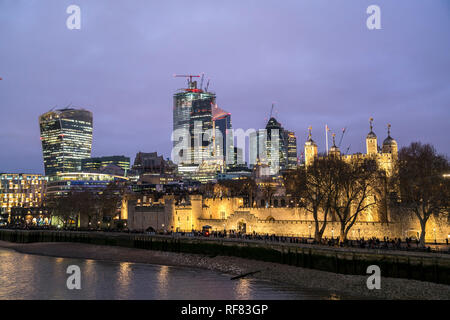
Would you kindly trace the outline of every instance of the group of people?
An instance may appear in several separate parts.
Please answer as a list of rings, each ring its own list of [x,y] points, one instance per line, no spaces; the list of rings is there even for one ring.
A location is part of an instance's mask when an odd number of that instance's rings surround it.
[[[244,240],[256,240],[270,242],[286,243],[309,244],[324,245],[336,247],[345,247],[369,249],[402,250],[422,250],[431,251],[431,247],[420,248],[418,239],[408,238],[405,239],[385,237],[381,239],[375,237],[367,239],[346,240],[341,242],[339,237],[328,238],[324,237],[319,241],[309,237],[280,236],[273,234],[244,233],[234,230],[210,231],[207,235],[203,232],[194,232],[194,236],[206,236],[216,238],[224,238]]]

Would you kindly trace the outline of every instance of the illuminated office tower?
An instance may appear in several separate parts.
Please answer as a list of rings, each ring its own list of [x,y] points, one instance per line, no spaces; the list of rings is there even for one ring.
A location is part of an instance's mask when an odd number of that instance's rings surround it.
[[[287,162],[287,168],[289,169],[293,169],[297,168],[297,142],[296,137],[294,132],[285,130],[286,139],[287,143],[287,151],[288,157]]]
[[[172,158],[179,166],[180,171],[185,172],[193,172],[200,163],[194,163],[195,157],[202,156],[206,149],[206,145],[202,142],[197,151],[198,154],[194,154],[194,131],[201,130],[201,134],[207,130],[212,128],[212,115],[211,106],[215,104],[216,98],[215,94],[202,89],[197,89],[197,81],[193,81],[191,76],[188,82],[188,88],[174,94],[173,99],[173,131],[174,135],[173,148],[178,151],[173,156],[179,157],[179,159]],[[186,150],[178,145],[184,140],[185,144],[188,138],[190,147]],[[180,168],[180,166],[189,166],[185,168]],[[194,127],[197,121],[198,126]]]
[[[273,174],[277,174],[280,170],[284,170],[288,168],[295,168],[297,164],[297,155],[296,138],[294,133],[283,128],[281,124],[273,117],[271,117],[268,122],[265,129],[261,129],[251,133],[249,137],[250,147],[250,165],[253,166],[257,163],[270,165]]]
[[[39,121],[43,154],[45,173],[47,176],[65,172],[75,172],[81,170],[81,160],[87,158],[91,157],[93,119],[91,111],[81,109],[66,108],[61,110],[50,111],[40,116]]]
[[[200,164],[205,160],[210,160],[213,155],[213,137],[212,106],[210,99],[199,99],[192,102],[192,111],[190,117],[190,125],[189,130],[191,138],[191,157],[195,164]]]
[[[214,140],[215,146],[215,157],[223,159],[226,162],[227,166],[234,166],[238,164],[235,160],[234,147],[234,138],[232,132],[231,113],[227,112],[220,108],[216,105],[212,109],[213,122],[213,126],[215,134]]]

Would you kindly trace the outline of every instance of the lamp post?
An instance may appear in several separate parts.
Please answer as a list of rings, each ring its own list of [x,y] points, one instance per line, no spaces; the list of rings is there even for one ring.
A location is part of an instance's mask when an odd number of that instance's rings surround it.
[[[311,225],[307,226],[309,227],[309,238],[311,238]]]

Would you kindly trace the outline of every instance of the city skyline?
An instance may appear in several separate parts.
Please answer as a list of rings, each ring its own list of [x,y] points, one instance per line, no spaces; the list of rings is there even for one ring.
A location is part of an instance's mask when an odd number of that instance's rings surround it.
[[[81,30],[68,30],[65,26],[67,1],[58,6],[50,6],[49,2],[0,4],[0,38],[5,39],[1,44],[0,61],[4,62],[0,71],[1,132],[0,149],[9,151],[0,153],[1,172],[44,173],[37,117],[55,106],[63,108],[72,103],[73,107],[84,108],[94,113],[92,157],[119,154],[133,157],[138,151],[162,153],[166,159],[171,154],[172,96],[177,89],[185,86],[185,81],[171,77],[175,73],[205,73],[211,80],[210,89],[216,93],[218,106],[233,114],[233,128],[264,128],[268,120],[271,105],[275,101],[275,118],[286,128],[295,132],[300,155],[310,124],[320,153],[325,151],[325,124],[339,137],[344,126],[347,130],[341,149],[344,153],[349,145],[349,153],[364,152],[363,139],[369,130],[368,118],[374,117],[374,130],[380,140],[387,136],[387,122],[392,124],[391,134],[401,147],[417,140],[434,145],[439,153],[450,154],[447,131],[449,114],[448,102],[450,98],[449,52],[449,6],[447,2],[422,3],[410,1],[394,5],[384,1],[378,1],[383,11],[383,30],[369,31],[365,26],[367,1],[342,4],[284,3],[276,7],[275,2],[266,2],[257,7],[253,1],[241,5],[238,11],[231,2],[223,5],[221,15],[205,2],[199,2],[172,13],[168,4],[158,4],[159,18],[153,13],[155,5],[142,2],[124,12],[119,4],[79,2],[83,17]],[[210,39],[215,34],[221,36],[204,43],[200,40],[185,40],[190,31],[183,29],[183,23],[190,23],[200,38]],[[422,16],[426,27],[399,19],[399,15],[418,19]],[[7,17],[27,17],[19,23]],[[266,24],[267,19],[275,19],[276,23]],[[179,13],[196,18],[191,20]],[[135,17],[132,23],[126,17]]]

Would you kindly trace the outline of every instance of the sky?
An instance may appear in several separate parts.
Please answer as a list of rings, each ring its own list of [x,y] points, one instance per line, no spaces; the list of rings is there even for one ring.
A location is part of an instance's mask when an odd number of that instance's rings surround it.
[[[218,106],[232,113],[233,128],[264,128],[270,114],[271,104],[275,103],[274,117],[287,129],[296,132],[299,152],[303,150],[309,125],[320,152],[325,151],[325,127],[326,123],[340,140],[342,128],[347,127],[340,149],[349,153],[365,152],[365,138],[369,130],[369,118],[374,117],[374,129],[380,145],[385,138],[387,124],[392,123],[391,135],[401,147],[416,141],[433,144],[439,153],[450,155],[449,133],[450,105],[450,1],[446,0],[344,0],[226,0],[187,1],[117,0],[0,0],[0,78],[0,159],[0,172],[23,172],[44,173],[38,117],[52,108],[71,105],[93,111],[94,125],[92,156],[127,155],[133,162],[136,152],[158,152],[169,158],[171,152],[172,108],[174,91],[187,85],[183,78],[173,78],[174,74],[204,74],[211,79],[209,89],[216,93]],[[381,12],[381,30],[369,30],[366,25],[368,5],[379,5]],[[67,29],[67,7],[74,4],[81,8],[81,29]]]

